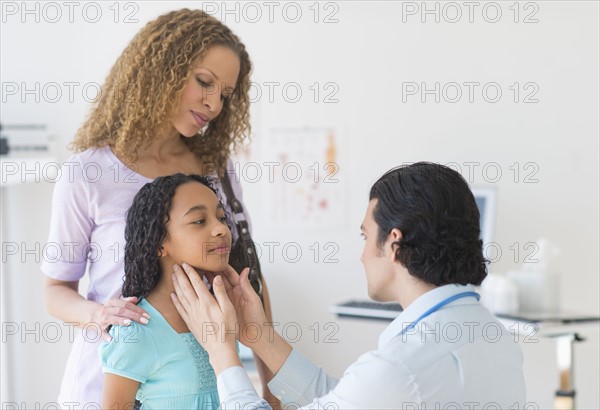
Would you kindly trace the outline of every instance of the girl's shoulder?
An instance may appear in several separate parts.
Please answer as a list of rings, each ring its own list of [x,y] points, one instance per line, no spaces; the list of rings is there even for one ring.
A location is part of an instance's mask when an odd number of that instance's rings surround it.
[[[124,344],[133,343],[147,345],[155,345],[155,338],[158,332],[162,331],[159,320],[149,321],[149,324],[143,324],[133,321],[127,325],[113,325],[110,330],[109,333],[112,338],[111,343],[120,343]],[[137,305],[149,313],[153,317],[155,312],[153,307],[145,299],[141,299]]]
[[[143,383],[160,365],[161,361],[161,357],[155,343],[153,333],[149,327],[133,322],[129,326],[118,325],[112,326],[109,333],[112,338],[109,342],[102,342],[99,349],[100,356],[103,370],[109,373],[113,373],[142,382]]]

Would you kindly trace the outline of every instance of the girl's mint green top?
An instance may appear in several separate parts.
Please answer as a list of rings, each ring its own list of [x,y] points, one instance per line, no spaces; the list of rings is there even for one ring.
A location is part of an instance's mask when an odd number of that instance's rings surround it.
[[[142,403],[141,409],[218,409],[219,403],[215,374],[209,362],[208,353],[204,350],[191,333],[177,333],[160,313],[146,300],[142,299],[138,305],[149,313],[151,318],[146,326],[133,322],[128,326],[113,326],[109,332],[113,338],[111,342],[101,344],[100,351],[103,371],[141,382],[135,398]]]

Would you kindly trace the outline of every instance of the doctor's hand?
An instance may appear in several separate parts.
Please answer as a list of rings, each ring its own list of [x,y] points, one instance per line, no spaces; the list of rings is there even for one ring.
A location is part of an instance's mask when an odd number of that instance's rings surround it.
[[[237,320],[235,309],[228,296],[226,286],[221,276],[214,277],[212,284],[215,296],[211,295],[207,287],[195,270],[190,266],[184,263],[182,268],[175,264],[173,278],[176,294],[171,295],[175,307],[197,340],[209,354],[209,360],[217,376],[227,368],[234,366],[241,366],[235,343],[239,326]]]
[[[252,349],[255,354],[262,360],[272,374],[276,374],[292,352],[292,346],[274,330],[273,324],[268,320],[260,298],[254,290],[249,280],[249,269],[245,268],[239,276],[233,269],[228,269],[221,273],[236,311],[239,324],[239,340],[245,345]]]
[[[255,355],[259,357],[273,375],[277,373],[289,356],[292,350],[292,346],[276,332],[272,323],[268,320],[261,300],[254,290],[249,280],[249,269],[245,268],[238,277],[234,269],[228,269],[221,273],[236,311],[239,325],[239,339],[243,344],[252,349]],[[274,398],[266,394],[265,398],[271,397],[273,402],[278,403]]]
[[[267,339],[273,332],[272,327],[268,320],[261,300],[254,290],[249,280],[249,269],[246,268],[238,275],[233,268],[229,267],[220,274],[223,279],[230,299],[235,309],[239,325],[238,337],[241,343],[250,348],[254,348],[256,344],[260,342],[262,338]]]

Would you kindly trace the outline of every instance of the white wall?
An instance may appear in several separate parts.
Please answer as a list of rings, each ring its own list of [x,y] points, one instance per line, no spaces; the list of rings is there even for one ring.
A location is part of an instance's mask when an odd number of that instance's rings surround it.
[[[561,246],[562,254],[555,267],[561,274],[561,305],[571,310],[599,315],[599,142],[598,100],[599,42],[598,2],[519,2],[519,23],[515,23],[513,2],[481,2],[469,23],[469,10],[461,1],[462,19],[452,24],[456,9],[440,2],[441,20],[436,24],[434,15],[404,15],[422,2],[321,2],[318,24],[314,22],[314,3],[298,3],[303,15],[298,23],[290,23],[294,9],[278,4],[270,22],[266,3],[238,4],[240,15],[221,15],[222,2],[203,2],[244,39],[254,63],[254,80],[261,88],[264,96],[254,105],[254,161],[265,162],[275,159],[261,157],[261,137],[277,126],[336,126],[342,138],[339,180],[346,199],[342,210],[348,223],[341,229],[299,230],[273,223],[264,206],[265,195],[272,188],[265,177],[255,184],[244,180],[246,203],[252,214],[257,243],[298,241],[307,255],[297,263],[287,263],[279,252],[272,263],[264,263],[277,318],[282,324],[296,322],[304,332],[296,346],[337,376],[362,352],[374,347],[384,323],[337,319],[326,311],[330,304],[352,298],[365,298],[366,283],[359,259],[362,245],[358,235],[370,185],[386,170],[401,163],[421,160],[460,164],[464,176],[469,178],[467,163],[478,162],[472,182],[477,185],[494,185],[498,191],[495,239],[504,252],[490,270],[499,274],[518,267],[511,246],[516,241],[524,258],[523,245],[544,236]],[[75,11],[73,24],[68,21],[68,9],[62,5],[63,17],[57,24],[44,21],[55,17],[55,12],[40,5],[40,23],[34,22],[35,15],[8,14],[4,1],[2,29],[2,123],[47,123],[57,135],[57,157],[64,161],[67,145],[89,108],[80,91],[89,82],[101,83],[118,54],[142,24],[166,11],[182,7],[199,7],[201,2],[136,2],[128,10],[122,6],[117,24],[110,3],[99,3],[104,17],[96,24],[86,22],[81,13],[84,3]],[[2,401],[42,403],[54,400],[68,343],[66,335],[57,343],[22,343],[14,338],[8,341],[9,357],[16,363]],[[42,183],[2,190],[3,201],[8,201],[4,241],[22,241],[19,231],[31,234],[26,241],[45,241],[51,188]],[[4,320],[49,323],[41,303],[40,273],[34,262],[22,265],[14,258],[6,264],[8,306]],[[553,343],[540,339],[539,343],[523,344],[529,398],[541,408],[549,408],[558,382]],[[582,408],[600,408],[598,386],[600,362],[598,325],[580,328],[587,341],[576,347],[578,402]],[[431,94],[424,103],[419,95],[402,97],[403,83],[436,84],[479,82],[471,104],[464,85],[460,102],[434,101]],[[314,263],[308,246],[317,241],[338,243],[337,264]],[[287,103],[280,91],[290,81],[300,84],[304,96],[298,103]],[[485,102],[481,86],[497,82],[503,97],[496,103]],[[43,87],[52,81],[60,84],[64,95],[55,103],[47,102],[56,94],[43,95]],[[323,104],[326,82],[336,83],[338,103]],[[23,82],[30,88],[40,82],[40,102],[21,92]],[[330,322],[337,326],[336,343],[323,343]],[[267,97],[266,82],[280,82],[272,102]],[[72,103],[64,82],[78,82]],[[318,81],[322,91],[316,104],[310,86]],[[503,13],[498,23],[486,22],[494,17],[495,4]],[[14,96],[4,92],[14,82],[20,87]],[[519,102],[514,102],[513,83],[520,85]],[[316,321],[321,330],[315,344],[312,325]],[[522,102],[534,89],[537,103]],[[331,13],[339,22],[326,24],[322,20]],[[535,170],[535,183],[524,183],[525,177]],[[130,11],[139,23],[123,22]],[[256,6],[262,11],[262,18],[254,24]],[[497,182],[491,183],[497,168],[503,173]],[[538,23],[522,22],[530,14]],[[514,163],[521,169],[515,182]],[[45,357],[42,366],[32,358]],[[491,173],[481,174],[485,165]]]

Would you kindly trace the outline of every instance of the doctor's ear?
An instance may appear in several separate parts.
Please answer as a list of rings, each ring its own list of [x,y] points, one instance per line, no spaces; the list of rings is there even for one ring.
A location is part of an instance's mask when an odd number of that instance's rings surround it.
[[[164,246],[160,246],[160,247],[157,251],[157,256],[160,257],[164,256],[163,254]]]
[[[388,237],[389,240],[391,240],[391,245],[392,249],[391,256],[392,262],[396,261],[396,253],[399,247],[398,243],[403,237],[402,233],[399,229],[395,228],[393,228]]]
[[[395,242],[400,241],[403,237],[402,232],[397,228],[393,228],[390,233],[390,237],[394,243]]]

